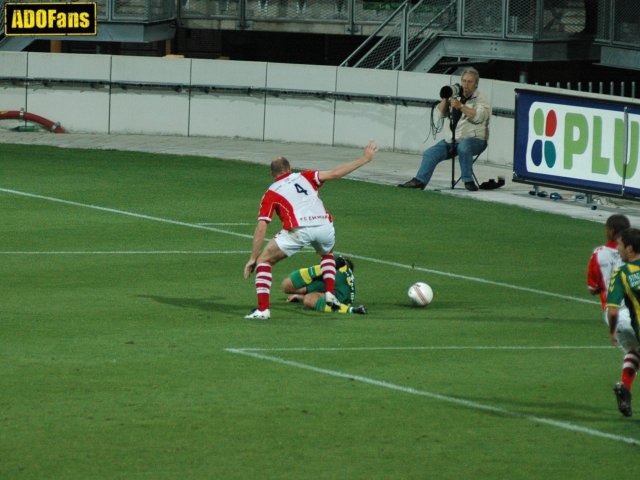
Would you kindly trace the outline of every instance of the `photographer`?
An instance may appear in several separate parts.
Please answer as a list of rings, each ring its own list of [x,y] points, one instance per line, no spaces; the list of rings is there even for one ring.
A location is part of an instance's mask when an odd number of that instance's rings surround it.
[[[491,107],[485,97],[478,92],[479,73],[475,68],[469,67],[464,70],[461,79],[461,85],[447,86],[443,87],[440,92],[441,100],[437,106],[441,119],[449,118],[451,134],[450,141],[442,140],[424,151],[420,167],[415,177],[408,181],[398,186],[402,188],[415,188],[424,189],[429,182],[438,163],[451,158],[458,156],[461,170],[461,178],[467,190],[477,191],[478,187],[473,180],[473,160],[475,156],[483,152],[487,146],[489,123],[491,112]]]

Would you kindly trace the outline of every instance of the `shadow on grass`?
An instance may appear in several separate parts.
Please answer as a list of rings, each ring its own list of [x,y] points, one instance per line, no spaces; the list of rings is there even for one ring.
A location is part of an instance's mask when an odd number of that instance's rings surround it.
[[[210,313],[214,312],[235,315],[242,318],[246,314],[250,313],[252,309],[250,305],[243,304],[243,305],[224,303],[221,301],[216,301],[218,297],[201,299],[195,298],[170,297],[154,295],[137,295],[137,298],[148,299],[161,304],[181,308],[192,309]],[[339,314],[331,315],[321,314],[312,310],[306,310],[301,307],[292,309],[290,304],[286,304],[281,306],[272,306],[271,312],[279,318],[280,323],[290,321],[294,324],[298,324],[301,319],[314,319],[323,320],[326,324],[328,320],[343,319],[346,317]],[[254,323],[265,324],[265,320],[252,320]]]
[[[585,421],[593,421],[608,420],[612,415],[617,414],[617,410],[614,398],[612,394],[611,401],[607,404],[592,404],[587,401],[562,401],[547,399],[542,399],[528,401],[511,398],[501,398],[477,396],[472,396],[466,397],[466,399],[483,404],[499,406],[497,408],[504,408],[523,416],[541,417],[554,418],[560,421],[568,421],[572,422]],[[495,415],[501,415],[498,411]]]
[[[227,313],[234,310],[240,309],[243,307],[220,302],[213,299],[182,298],[176,297],[168,297],[152,295],[136,295],[140,298],[149,299],[162,304],[183,308],[188,308],[195,309],[207,312],[220,312]]]

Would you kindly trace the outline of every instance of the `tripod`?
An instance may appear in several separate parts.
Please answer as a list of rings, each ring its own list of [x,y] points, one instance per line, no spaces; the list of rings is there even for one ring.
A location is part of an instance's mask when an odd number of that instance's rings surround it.
[[[450,129],[452,134],[451,153],[452,164],[451,179],[451,189],[453,189],[458,182],[455,178],[455,163],[457,151],[456,139],[455,132],[458,122],[462,114],[460,111],[451,110],[449,116]],[[467,98],[461,97],[461,103],[465,103]]]
[[[456,179],[455,172],[455,164],[457,153],[457,146],[455,133],[457,124],[463,113],[454,110],[450,112],[449,118],[450,122],[450,129],[452,133],[451,156],[452,161],[451,166],[451,189],[454,189],[456,184],[460,182],[461,176]],[[478,186],[479,182],[474,172],[472,172],[473,179]],[[460,99],[461,104],[465,104],[467,100],[463,95]],[[473,156],[472,165],[476,161],[480,154]]]

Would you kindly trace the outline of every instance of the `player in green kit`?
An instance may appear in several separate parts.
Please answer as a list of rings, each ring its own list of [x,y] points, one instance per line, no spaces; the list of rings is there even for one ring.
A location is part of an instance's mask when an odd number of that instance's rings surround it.
[[[335,295],[340,303],[339,309],[333,309],[327,305],[324,294],[325,290],[320,265],[316,265],[294,271],[282,282],[282,290],[288,294],[287,301],[292,302],[302,302],[306,308],[322,312],[329,312],[336,311],[340,313],[361,314],[367,314],[366,308],[362,305],[356,306],[352,305],[355,299],[355,277],[353,273],[353,262],[349,258],[338,256],[336,260]]]
[[[614,388],[619,410],[623,415],[628,417],[632,415],[631,404],[631,387],[636,377],[640,364],[640,342],[638,326],[638,319],[640,315],[640,229],[630,228],[620,232],[617,249],[624,264],[614,271],[609,286],[606,303],[610,337],[613,345],[618,345],[625,353],[621,378]],[[629,317],[620,314],[620,306],[624,303],[629,311]]]

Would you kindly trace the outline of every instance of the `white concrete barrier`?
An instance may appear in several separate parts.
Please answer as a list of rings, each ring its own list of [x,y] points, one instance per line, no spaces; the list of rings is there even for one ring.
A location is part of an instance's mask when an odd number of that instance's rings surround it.
[[[434,138],[430,125],[433,105],[438,102],[440,87],[461,81],[458,76],[322,66],[198,59],[12,52],[0,52],[0,110],[26,110],[58,122],[69,132],[104,133],[156,134],[229,137],[347,146],[360,146],[373,138],[385,149],[419,153],[443,136],[442,132]],[[513,161],[514,118],[493,114],[489,145],[481,160],[511,166]],[[494,109],[513,112],[516,84],[481,78],[479,88],[491,101]]]

